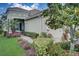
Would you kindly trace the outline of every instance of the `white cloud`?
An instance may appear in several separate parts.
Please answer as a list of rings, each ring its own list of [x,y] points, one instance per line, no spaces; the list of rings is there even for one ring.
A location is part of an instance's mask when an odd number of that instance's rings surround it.
[[[12,6],[9,7],[19,7],[27,10],[31,10],[31,8],[29,6],[23,5],[19,3],[13,3]]]
[[[37,3],[35,3],[32,5],[31,6],[23,5],[20,3],[14,3],[9,7],[19,7],[27,10],[38,9],[39,4]]]
[[[31,7],[32,8],[38,9],[39,5],[38,3],[34,3]]]

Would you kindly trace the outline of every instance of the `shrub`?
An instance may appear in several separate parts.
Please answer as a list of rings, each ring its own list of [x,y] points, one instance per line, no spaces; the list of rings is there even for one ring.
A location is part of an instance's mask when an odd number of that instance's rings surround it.
[[[79,44],[76,44],[75,47],[75,49],[73,49],[77,52],[79,52]]]
[[[39,37],[39,34],[34,32],[24,32],[22,33],[26,36],[28,36],[32,38],[37,38],[38,35]]]
[[[57,43],[60,44],[61,48],[65,50],[69,50],[70,48],[70,42],[65,42],[61,43]]]
[[[33,44],[36,50],[37,55],[42,56],[48,55],[47,49],[50,42],[51,43],[52,42],[53,43],[52,39],[48,38],[36,38],[38,39],[34,39],[34,43]]]
[[[66,50],[70,50],[70,42],[66,42],[62,43],[56,43],[60,45],[62,49]],[[74,50],[74,51],[79,52],[79,44],[76,44]]]
[[[51,36],[52,35],[47,35],[47,33],[43,32],[41,32],[39,37],[44,38],[50,38]]]
[[[2,22],[0,20],[0,33],[1,35],[3,31],[2,28]]]
[[[75,33],[76,37],[79,38],[79,31],[78,31],[76,32]]]
[[[47,34],[45,32],[41,32],[40,37],[47,37]]]
[[[4,33],[3,32],[2,28],[1,30],[0,28],[0,34]]]
[[[59,44],[52,44],[49,46],[48,47],[47,51],[50,56],[60,56],[64,55],[64,51]]]

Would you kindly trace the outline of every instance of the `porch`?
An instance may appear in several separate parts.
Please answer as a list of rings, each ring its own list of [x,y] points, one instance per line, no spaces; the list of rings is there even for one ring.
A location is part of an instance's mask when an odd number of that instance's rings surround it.
[[[12,21],[14,22],[10,22],[12,23],[10,27],[9,26],[8,31],[5,31],[4,36],[20,36],[25,30],[25,26],[24,19],[20,19],[14,18]],[[9,23],[9,24],[10,24],[11,23]]]

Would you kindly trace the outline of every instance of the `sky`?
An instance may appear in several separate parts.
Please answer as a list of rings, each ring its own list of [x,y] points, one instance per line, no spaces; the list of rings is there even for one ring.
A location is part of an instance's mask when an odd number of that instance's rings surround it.
[[[48,8],[47,5],[47,3],[0,3],[0,14],[4,13],[7,9],[7,8],[12,7],[19,7],[24,9],[29,10],[35,9],[40,10],[40,11]]]

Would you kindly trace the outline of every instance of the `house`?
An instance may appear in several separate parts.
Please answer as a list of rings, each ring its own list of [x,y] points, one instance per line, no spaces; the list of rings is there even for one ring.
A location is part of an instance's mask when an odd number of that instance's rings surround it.
[[[6,31],[13,32],[10,30],[12,29],[7,27],[7,22],[9,26],[9,22],[12,20],[18,20],[19,21],[15,27],[15,31],[18,32],[16,31],[23,32],[21,31],[30,32],[34,32],[38,33],[45,32],[47,33],[48,32],[48,28],[46,24],[45,25],[46,18],[45,18],[42,16],[41,15],[42,12],[38,10],[35,9],[31,10],[26,10],[18,7],[14,7],[12,8],[8,8],[5,14],[6,17],[5,18],[6,21],[4,21],[3,29]],[[60,29],[55,30],[49,29],[50,33],[52,34],[54,38],[53,39],[57,42],[61,41],[61,38],[63,33],[63,29],[60,28]]]
[[[34,9],[33,10],[26,10],[18,7],[8,8],[5,14],[6,15],[6,21],[4,23],[6,23],[7,22],[8,23],[9,21],[11,21],[11,20],[18,20],[19,21],[19,23],[17,23],[17,25],[15,26],[15,29],[16,31],[21,31],[22,32],[22,31],[26,31],[26,32],[36,32],[36,33],[40,33],[40,32],[46,32],[47,30],[46,30],[46,26],[44,22],[45,22],[45,18],[41,16],[41,11]],[[11,28],[7,29],[8,27],[6,26],[6,24],[4,25],[4,30],[11,32]],[[8,22],[7,21],[8,21]]]

